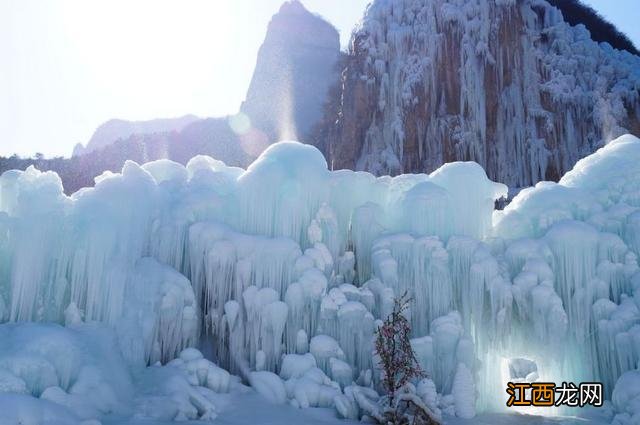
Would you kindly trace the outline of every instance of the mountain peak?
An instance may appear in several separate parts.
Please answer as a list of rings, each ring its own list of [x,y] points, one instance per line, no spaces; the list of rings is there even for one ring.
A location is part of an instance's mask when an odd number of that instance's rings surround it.
[[[296,45],[305,44],[317,46],[332,46],[337,43],[339,49],[339,35],[337,30],[328,22],[322,17],[307,10],[303,4],[298,0],[290,0],[282,4],[278,12],[274,14],[269,24],[265,40],[265,44],[275,40],[276,43],[281,43],[285,45]]]
[[[254,127],[266,136],[271,142],[289,138],[304,139],[313,124],[322,117],[322,108],[329,86],[338,78],[334,66],[340,54],[339,34],[335,27],[321,17],[308,11],[299,0],[292,0],[284,3],[270,21],[265,39],[259,51],[255,71],[242,108],[243,113],[248,115]]]
[[[287,14],[291,15],[302,14],[311,14],[304,6],[299,0],[289,0],[282,4],[279,10],[278,14]]]

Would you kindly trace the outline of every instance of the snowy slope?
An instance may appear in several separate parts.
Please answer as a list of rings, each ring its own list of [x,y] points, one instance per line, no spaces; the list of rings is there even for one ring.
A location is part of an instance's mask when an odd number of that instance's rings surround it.
[[[476,162],[448,163],[432,173],[377,178],[367,172],[329,171],[323,155],[312,146],[291,142],[272,144],[246,171],[205,156],[195,157],[185,166],[164,159],[140,165],[128,161],[121,173],[104,173],[93,187],[65,196],[58,175],[34,170],[4,172],[0,178],[0,395],[1,415],[28,420],[30,415],[66,418],[68,423],[97,419],[107,423],[219,418],[234,423],[250,420],[250,413],[225,410],[230,397],[246,398],[247,406],[270,401],[273,422],[296,415],[288,409],[322,408],[305,413],[320,423],[340,418],[355,420],[376,414],[381,378],[371,339],[380,320],[388,315],[393,297],[407,290],[414,299],[410,315],[413,351],[428,377],[407,388],[447,421],[478,417],[491,424],[490,412],[506,413],[506,382],[524,376],[542,381],[602,381],[609,404],[598,412],[602,419],[630,425],[639,418],[640,376],[635,369],[640,359],[640,311],[636,303],[640,286],[640,139],[626,134],[581,161],[557,183],[544,182],[522,191],[504,211],[494,211],[494,200],[506,194],[506,185],[491,181]],[[577,414],[568,409],[525,410],[520,413]],[[538,419],[517,417],[524,424]]]
[[[482,165],[490,177],[514,187],[525,187],[542,180],[557,180],[581,158],[627,131],[640,136],[640,57],[591,41],[589,32],[581,25],[572,27],[565,22],[560,11],[543,0],[472,0],[376,0],[371,4],[352,40],[342,83],[341,97],[332,117],[328,118],[327,144],[320,143],[333,167],[365,170],[379,175],[412,172],[430,172],[444,163],[456,160],[473,160]]]

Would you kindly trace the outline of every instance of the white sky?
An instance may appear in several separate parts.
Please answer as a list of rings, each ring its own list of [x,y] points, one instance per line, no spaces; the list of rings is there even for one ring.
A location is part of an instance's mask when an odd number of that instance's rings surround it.
[[[271,16],[276,13],[282,0],[0,0],[0,155],[20,154],[26,157],[40,151],[48,156],[69,155],[76,142],[86,143],[97,126],[112,117],[135,120],[178,116],[191,113],[204,117],[230,114],[237,111],[248,87],[258,51]],[[340,30],[343,47],[369,0],[302,0],[308,9],[325,17]],[[639,11],[638,0],[587,0],[591,5],[626,33],[640,47]]]

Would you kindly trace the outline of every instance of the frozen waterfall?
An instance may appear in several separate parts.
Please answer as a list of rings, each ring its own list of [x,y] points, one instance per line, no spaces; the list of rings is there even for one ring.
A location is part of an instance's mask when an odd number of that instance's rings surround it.
[[[534,362],[539,381],[603,381],[607,397],[627,410],[629,395],[613,389],[618,378],[631,379],[640,359],[640,223],[640,139],[624,135],[580,162],[557,183],[544,182],[521,192],[503,211],[494,211],[494,200],[506,195],[507,187],[489,180],[481,166],[468,162],[449,163],[430,174],[375,177],[365,172],[331,171],[317,148],[289,141],[272,145],[245,171],[206,157],[194,157],[185,167],[164,159],[143,166],[128,161],[120,174],[106,173],[96,179],[96,185],[66,197],[58,175],[33,169],[5,172],[0,178],[0,322],[54,322],[71,328],[97,321],[112,333],[114,346],[129,365],[167,364],[183,373],[186,381],[218,391],[229,386],[229,372],[237,374],[274,401],[288,400],[297,407],[335,406],[343,417],[359,417],[375,396],[379,377],[372,341],[377,326],[390,310],[394,296],[406,291],[414,298],[410,309],[415,354],[429,378],[416,386],[427,402],[465,418],[477,411],[502,409],[515,358]],[[37,396],[47,392],[52,400],[72,400],[70,378],[78,375],[63,364],[50,364],[50,382],[40,382],[0,343],[0,393],[12,388]],[[15,341],[20,323],[0,325],[0,342]],[[190,411],[196,418],[214,413],[203,401]],[[106,375],[131,392],[131,383],[122,377]],[[36,338],[49,324],[31,324]],[[113,394],[113,405],[120,406],[122,394]],[[87,330],[72,344],[84,344]],[[199,348],[215,365],[191,348]]]

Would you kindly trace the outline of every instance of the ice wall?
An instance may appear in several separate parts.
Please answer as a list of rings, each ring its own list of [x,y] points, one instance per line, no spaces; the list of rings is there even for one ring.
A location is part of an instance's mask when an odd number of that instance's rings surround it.
[[[538,379],[554,381],[603,381],[609,397],[620,375],[635,368],[640,358],[638,346],[640,315],[637,303],[640,196],[640,139],[624,135],[580,162],[558,183],[543,183],[522,191],[504,211],[493,211],[494,200],[506,194],[506,186],[490,181],[478,164],[461,162],[446,165],[432,173],[378,178],[363,172],[331,171],[317,149],[291,141],[273,145],[247,170],[229,167],[209,157],[196,157],[185,167],[167,160],[144,164],[127,163],[121,174],[103,174],[93,187],[65,197],[58,176],[33,169],[7,172],[0,177],[0,322],[58,322],[73,326],[84,321],[99,321],[112,330],[121,355],[129,364],[140,366],[190,356],[187,347],[199,347],[223,368],[240,375],[268,397],[300,406],[335,406],[344,417],[357,417],[371,410],[379,385],[378,365],[373,352],[373,335],[378,324],[390,311],[394,297],[406,291],[414,298],[410,310],[414,350],[429,379],[413,389],[439,411],[468,418],[477,410],[498,409],[505,404],[496,391],[509,381],[512,358],[536,362]]]

